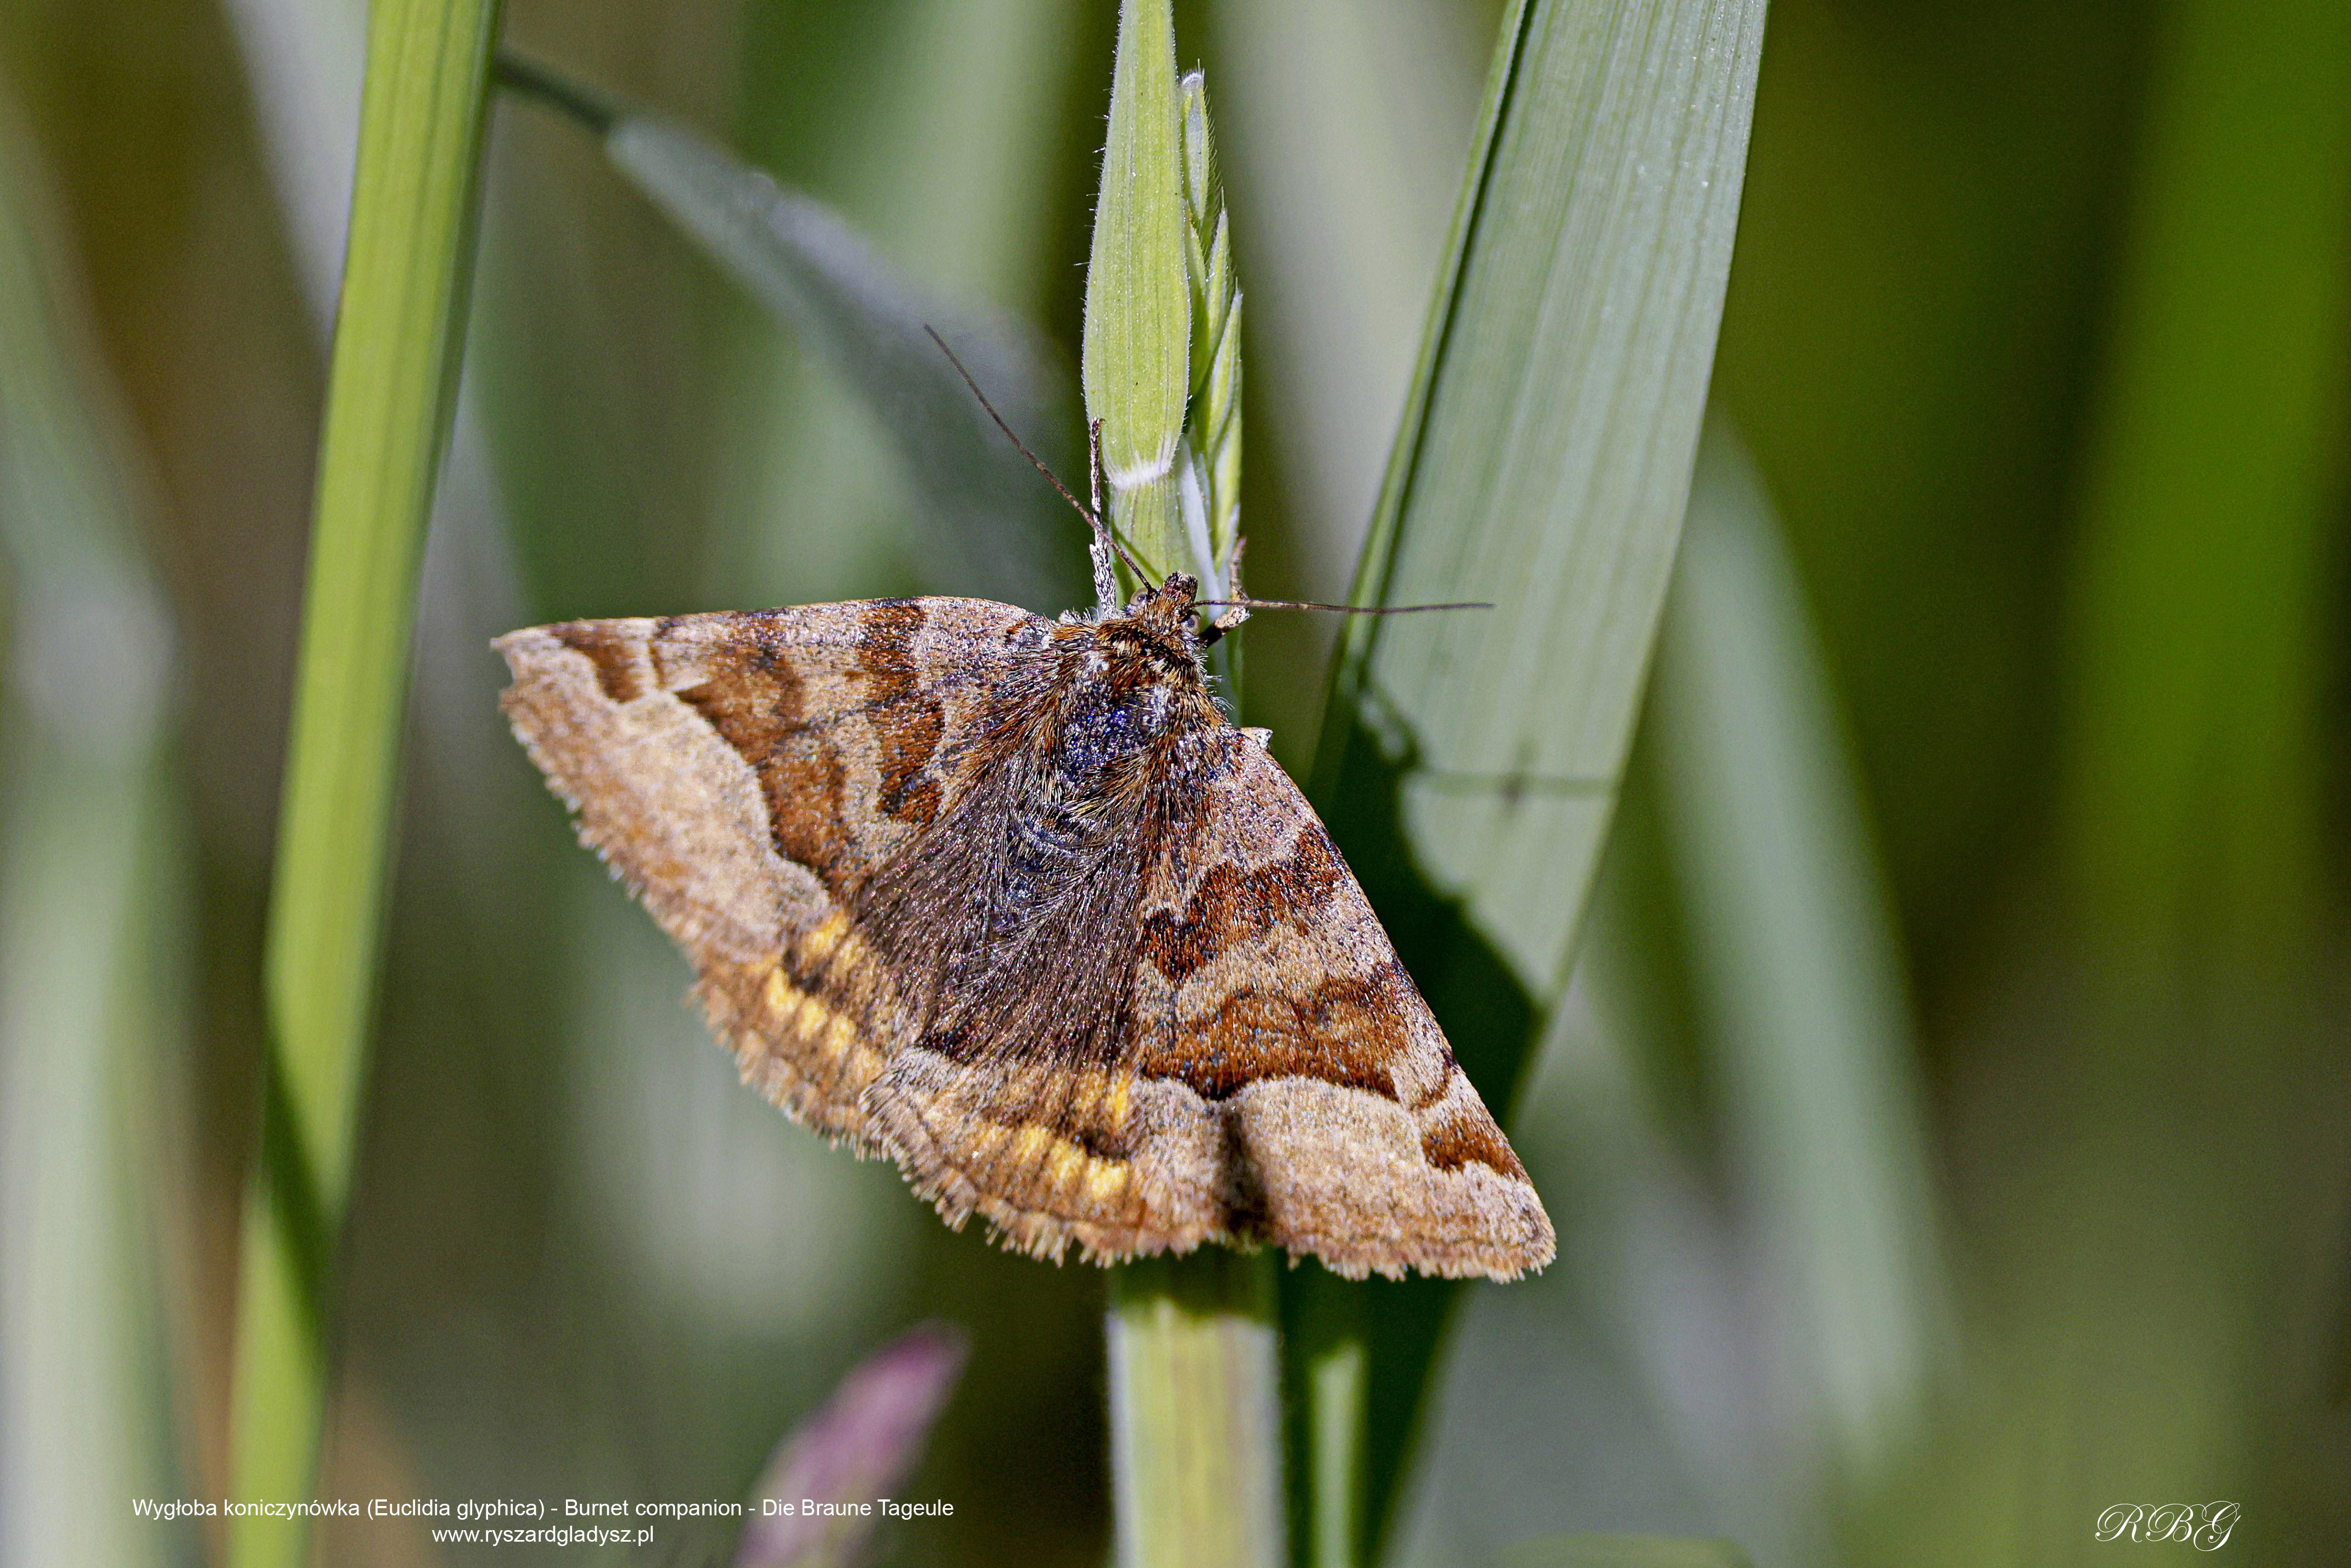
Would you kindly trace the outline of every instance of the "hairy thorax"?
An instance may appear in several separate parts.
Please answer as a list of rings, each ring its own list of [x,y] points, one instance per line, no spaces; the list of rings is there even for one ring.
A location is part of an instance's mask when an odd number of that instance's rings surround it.
[[[1027,925],[1080,890],[1099,867],[1099,857],[1167,801],[1189,792],[1213,761],[1217,733],[1227,724],[1208,688],[1194,637],[1186,621],[1148,599],[1130,613],[1053,623],[1034,653],[1029,685],[1040,706],[1008,797],[1008,833],[998,900],[998,929]]]

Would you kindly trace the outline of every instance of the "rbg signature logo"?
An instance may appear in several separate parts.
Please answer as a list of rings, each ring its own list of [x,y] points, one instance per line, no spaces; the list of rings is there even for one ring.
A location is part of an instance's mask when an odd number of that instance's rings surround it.
[[[2161,1505],[2117,1504],[2104,1511],[2097,1519],[2095,1539],[2100,1542],[2116,1541],[2187,1542],[2202,1551],[2214,1551],[2225,1545],[2239,1516],[2239,1505],[2226,1500],[2199,1505],[2180,1503]]]

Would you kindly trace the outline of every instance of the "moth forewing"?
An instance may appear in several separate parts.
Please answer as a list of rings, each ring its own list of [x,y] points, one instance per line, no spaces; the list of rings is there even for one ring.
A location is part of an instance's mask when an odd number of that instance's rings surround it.
[[[1553,1256],[1552,1229],[1521,1166],[1458,1064],[1324,828],[1261,741],[1226,720],[1202,674],[1192,580],[1176,576],[1118,612],[1054,622],[990,601],[935,598],[532,628],[498,640],[515,677],[503,700],[518,735],[595,847],[690,956],[711,1022],[754,1085],[799,1121],[893,1158],[952,1225],[978,1213],[1007,1245],[1057,1260],[1071,1246],[1100,1262],[1218,1242],[1275,1245],[1349,1273],[1515,1276]]]

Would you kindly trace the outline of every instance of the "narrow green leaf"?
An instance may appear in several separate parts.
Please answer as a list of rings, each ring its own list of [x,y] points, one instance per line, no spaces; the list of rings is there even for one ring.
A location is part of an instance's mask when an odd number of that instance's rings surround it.
[[[681,126],[629,109],[508,53],[500,61],[501,78],[564,110],[599,134],[614,167],[768,308],[805,337],[892,436],[925,502],[924,576],[944,588],[1049,610],[1067,607],[1077,589],[1081,524],[990,419],[925,329],[936,329],[1012,429],[1061,473],[1072,472],[1065,433],[1073,400],[1063,371],[1038,334],[1016,319],[935,299],[886,261],[841,216]]]
[[[1167,0],[1125,0],[1122,5],[1109,126],[1087,277],[1081,373],[1088,419],[1102,422],[1102,455],[1113,516],[1147,567],[1162,573],[1187,558],[1175,483],[1175,465],[1191,386],[1191,291],[1186,267],[1185,172],[1171,6]]]
[[[353,211],[329,383],[267,965],[272,1020],[301,1156],[332,1218],[346,1187],[374,972],[416,570],[452,410],[471,266],[482,114],[497,0],[383,0],[372,16]]]
[[[1666,841],[1687,918],[1697,998],[1722,1064],[1729,1145],[1757,1198],[1766,1249],[1802,1324],[1793,1360],[1807,1369],[1824,1427],[1855,1470],[1886,1452],[1919,1407],[1949,1313],[1943,1293],[1920,1093],[1894,928],[1800,587],[1759,479],[1729,429],[1715,425],[1703,443],[1651,697]]]
[[[350,228],[330,374],[266,963],[273,1055],[264,1156],[246,1217],[232,1431],[232,1489],[237,1497],[295,1500],[309,1494],[323,1394],[319,1348],[320,1279],[347,1194],[375,977],[416,581],[428,512],[452,416],[472,257],[482,122],[498,0],[381,0],[372,8]],[[300,1561],[307,1531],[295,1521],[241,1519],[231,1531],[233,1563],[291,1564]]]
[[[1621,769],[1686,501],[1735,226],[1763,12],[1760,0],[1531,0],[1516,18],[1477,182],[1461,218],[1462,249],[1427,341],[1414,406],[1398,442],[1357,585],[1363,602],[1481,598],[1497,603],[1492,615],[1361,619],[1350,625],[1337,685],[1351,700],[1336,723],[1366,723],[1390,762],[1403,760],[1403,810],[1417,859],[1538,997],[1555,992]]]
[[[1763,17],[1762,0],[1523,0],[1505,23],[1447,267],[1355,589],[1359,602],[1491,600],[1493,613],[1359,619],[1345,630],[1312,792],[1471,1077],[1506,1106],[1544,1011],[1556,996],[1622,768],[1687,493],[1736,222]],[[1451,1290],[1437,1281],[1364,1285],[1370,1354],[1365,1506],[1385,1521]]]

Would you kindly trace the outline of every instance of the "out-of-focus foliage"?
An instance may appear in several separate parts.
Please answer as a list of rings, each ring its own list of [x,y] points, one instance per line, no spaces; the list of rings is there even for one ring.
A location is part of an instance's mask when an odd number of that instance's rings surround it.
[[[1818,653],[1772,509],[1734,434],[1719,425],[1701,447],[1668,621],[1651,691],[1654,773],[1676,891],[1687,915],[1691,1000],[1717,1047],[1725,1145],[1757,1218],[1790,1343],[1787,1364],[1805,1386],[1797,1404],[1845,1462],[1865,1472],[1915,1421],[1950,1330],[1901,965]]]
[[[1805,1561],[1823,1549],[1796,1498],[1838,1467],[1865,1478],[1907,1445],[1949,1361],[1950,1322],[1899,961],[1805,610],[1772,509],[1734,433],[1719,418],[1702,444],[1628,800],[1598,892],[1594,923],[1525,1116],[1526,1158],[1558,1202],[1563,1267],[1534,1290],[1476,1304],[1444,1408],[1415,1538],[1437,1561],[1475,1562],[1479,1546],[1581,1521],[1635,1528],[1657,1498],[1687,1485],[1693,1529],[1735,1536],[1766,1561]],[[1708,1037],[1717,1161],[1736,1198],[1709,1213],[1707,1168],[1674,1138],[1675,1092],[1643,1077],[1676,1055],[1675,1030],[1694,1026]],[[1642,1474],[1633,1505],[1576,1463],[1629,1439]],[[1610,1389],[1583,1359],[1603,1349],[1648,1396],[1646,1416],[1605,1408]],[[1708,1456],[1688,1483],[1661,1456],[1677,1448]],[[1555,1424],[1557,1449],[1531,1441],[1528,1417]],[[1598,1407],[1598,1419],[1562,1424],[1557,1411]]]
[[[1652,714],[1608,842],[1597,910],[1515,1132],[1561,1227],[1562,1264],[1534,1284],[1475,1291],[1447,1359],[1403,1548],[1430,1562],[1560,1531],[1727,1538],[1771,1564],[2042,1563],[2078,1552],[2164,1552],[2090,1541],[2110,1503],[2233,1497],[2232,1552],[2323,1561],[2350,1531],[2351,1089],[2340,1047],[2346,845],[2341,367],[2348,45],[2335,0],[1777,0],[1770,11],[1715,406],[1742,437],[1789,568],[1775,623],[1819,652],[1786,730]],[[611,170],[589,139],[542,113],[494,116],[469,375],[426,567],[384,1001],[348,1232],[329,1494],[744,1496],[778,1436],[858,1357],[925,1315],[969,1327],[972,1359],[909,1495],[941,1496],[954,1516],[902,1527],[903,1551],[938,1563],[1099,1563],[1106,1543],[1098,1281],[949,1236],[883,1167],[858,1165],[781,1124],[676,1004],[684,972],[639,913],[569,843],[558,811],[498,728],[486,637],[553,616],[667,612],[953,587],[931,577],[916,488],[882,430],[810,348],[776,324]],[[130,1210],[153,1216],[152,1261],[123,1270],[160,1321],[169,1401],[133,1377],[201,1495],[223,1486],[234,1235],[256,1125],[258,955],[340,221],[356,115],[357,0],[27,0],[0,14],[0,68],[35,162],[53,172],[54,256],[89,304],[59,385],[119,389],[127,469],[152,476],[131,514],[173,617],[184,743],[162,754],[161,790],[189,829],[185,1039],[161,1030],[156,1145],[172,1178],[121,1166]],[[1033,322],[1073,365],[1113,47],[1111,8],[1042,0],[507,0],[514,44],[734,149],[839,214],[916,285]],[[1253,591],[1342,593],[1400,409],[1499,9],[1416,0],[1177,5],[1178,65],[1206,64],[1237,258],[1247,278]],[[1866,1228],[1807,1207],[1855,1170],[1857,1207],[1941,1260],[1855,1278],[1846,1310],[1913,1312],[1921,1369],[1907,1415],[1876,1393],[1823,1406],[1809,1283]],[[1252,622],[1249,702],[1302,764],[1331,627]],[[1763,1051],[1792,1040],[1845,1097],[1774,1115]],[[322,1531],[334,1561],[445,1560],[407,1521]],[[1809,747],[1793,814],[1738,793],[1738,758]],[[7,580],[11,694],[24,689],[32,577]],[[723,1561],[724,1532],[664,1526],[681,1561]],[[1902,972],[1830,986],[1857,940]],[[1791,1032],[1792,996],[1849,1031]]]
[[[1728,1542],[1645,1536],[1578,1533],[1543,1538],[1516,1544],[1499,1556],[1500,1568],[1747,1568],[1748,1559],[1737,1547]]]
[[[164,1563],[170,1544],[120,1500],[169,1488],[162,1288],[185,1255],[155,1222],[159,1190],[184,1176],[185,1132],[163,1117],[185,1052],[184,843],[167,758],[173,695],[171,622],[138,537],[152,499],[122,429],[118,397],[89,350],[84,300],[66,260],[48,179],[9,95],[0,90],[0,570],[5,572],[8,663],[0,687],[0,1555],[12,1562]]]
[[[835,214],[808,198],[779,189],[765,174],[682,127],[622,109],[593,106],[589,129],[602,141],[614,165],[810,345],[887,432],[914,480],[925,522],[923,576],[956,592],[1026,604],[1057,605],[1070,597],[1072,524],[1058,499],[977,401],[956,367],[967,371],[1006,423],[1060,454],[1068,444],[1053,440],[1071,417],[1068,380],[1024,324],[999,312],[974,313],[914,289]],[[955,352],[943,354],[934,332]]]

